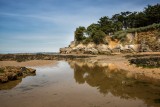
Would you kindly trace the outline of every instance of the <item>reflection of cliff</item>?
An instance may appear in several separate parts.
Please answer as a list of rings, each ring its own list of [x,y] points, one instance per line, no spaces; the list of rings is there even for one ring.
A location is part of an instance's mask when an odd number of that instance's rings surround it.
[[[69,63],[74,70],[74,77],[76,82],[80,84],[86,83],[93,87],[96,87],[99,92],[105,95],[109,94],[107,93],[112,93],[113,95],[118,96],[125,99],[132,98],[132,99],[139,98],[143,100],[149,105],[159,106],[157,102],[157,105],[153,102],[158,101],[159,103],[160,97],[160,87],[156,86],[153,85],[143,81],[139,81],[132,78],[128,78],[126,75],[127,73],[126,71],[118,70],[117,68],[113,69],[111,69],[115,66],[111,64],[107,65],[103,65],[96,63],[97,64],[86,63],[79,61],[69,61]]]

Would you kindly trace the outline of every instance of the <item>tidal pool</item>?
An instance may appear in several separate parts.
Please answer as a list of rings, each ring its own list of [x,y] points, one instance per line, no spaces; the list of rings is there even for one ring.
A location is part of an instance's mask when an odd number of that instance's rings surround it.
[[[20,80],[14,81],[4,84],[0,84],[0,107],[160,107],[160,84],[154,84],[147,81],[138,80],[134,78],[126,76],[126,71],[119,70],[111,64],[107,65],[102,65],[94,63],[88,63],[81,61],[75,61],[69,60],[71,61],[59,61],[57,65],[50,65],[42,67],[32,67],[36,69],[36,76],[29,76]]]

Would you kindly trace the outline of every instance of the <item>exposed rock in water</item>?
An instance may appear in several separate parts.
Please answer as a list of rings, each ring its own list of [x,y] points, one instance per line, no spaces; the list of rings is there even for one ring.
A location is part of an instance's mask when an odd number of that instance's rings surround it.
[[[131,64],[136,64],[138,66],[147,67],[152,68],[156,68],[160,67],[160,57],[151,57],[149,58],[138,58],[129,60]]]
[[[23,77],[30,75],[35,75],[36,74],[36,70],[31,68],[21,67],[7,66],[5,67],[0,67],[0,83],[4,83],[9,81],[16,80]]]
[[[55,54],[51,55],[45,54],[0,54],[0,61],[15,61],[20,62],[32,60],[54,60],[69,59],[83,58],[87,58],[92,56],[86,55],[65,55]],[[68,48],[64,48],[66,49],[62,49],[61,52],[61,53],[65,54],[70,52]],[[78,51],[76,52],[80,52],[82,51]],[[73,50],[72,51],[73,53]]]

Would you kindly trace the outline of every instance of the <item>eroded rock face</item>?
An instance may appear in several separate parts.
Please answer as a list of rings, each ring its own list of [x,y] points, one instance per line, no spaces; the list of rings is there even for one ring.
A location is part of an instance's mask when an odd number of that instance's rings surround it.
[[[84,54],[98,54],[98,50],[94,48],[85,48]]]
[[[97,44],[97,49],[100,55],[101,54],[111,54],[111,50],[109,49],[108,45],[103,44],[99,44],[98,46]]]
[[[76,46],[72,48],[70,47],[61,48],[60,51],[61,54],[70,54],[68,53],[75,54],[106,54],[106,55],[114,53],[127,53],[140,52],[140,44],[138,44],[124,45],[120,44],[113,47],[115,48],[112,47],[111,49],[109,45],[103,44],[96,45],[92,43],[90,43],[86,45],[80,44],[79,44]]]
[[[9,81],[16,80],[19,78],[26,77],[24,76],[31,75],[35,75],[36,71],[35,69],[23,67],[17,67],[11,66],[8,66],[4,67],[0,67],[0,83],[4,83]]]

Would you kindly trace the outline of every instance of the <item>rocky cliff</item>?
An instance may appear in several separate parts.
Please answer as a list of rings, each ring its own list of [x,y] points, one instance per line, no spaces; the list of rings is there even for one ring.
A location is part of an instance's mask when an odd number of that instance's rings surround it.
[[[160,37],[159,30],[150,30],[148,31],[138,32],[130,33],[126,33],[124,39],[123,37],[123,41],[119,39],[113,39],[112,36],[107,36],[104,38],[106,42],[104,43],[106,44],[96,44],[92,42],[87,43],[89,44],[78,43],[74,41],[73,40],[69,46],[64,48],[60,48],[60,53],[65,54],[104,54],[121,53],[126,53],[143,52],[160,52]]]

